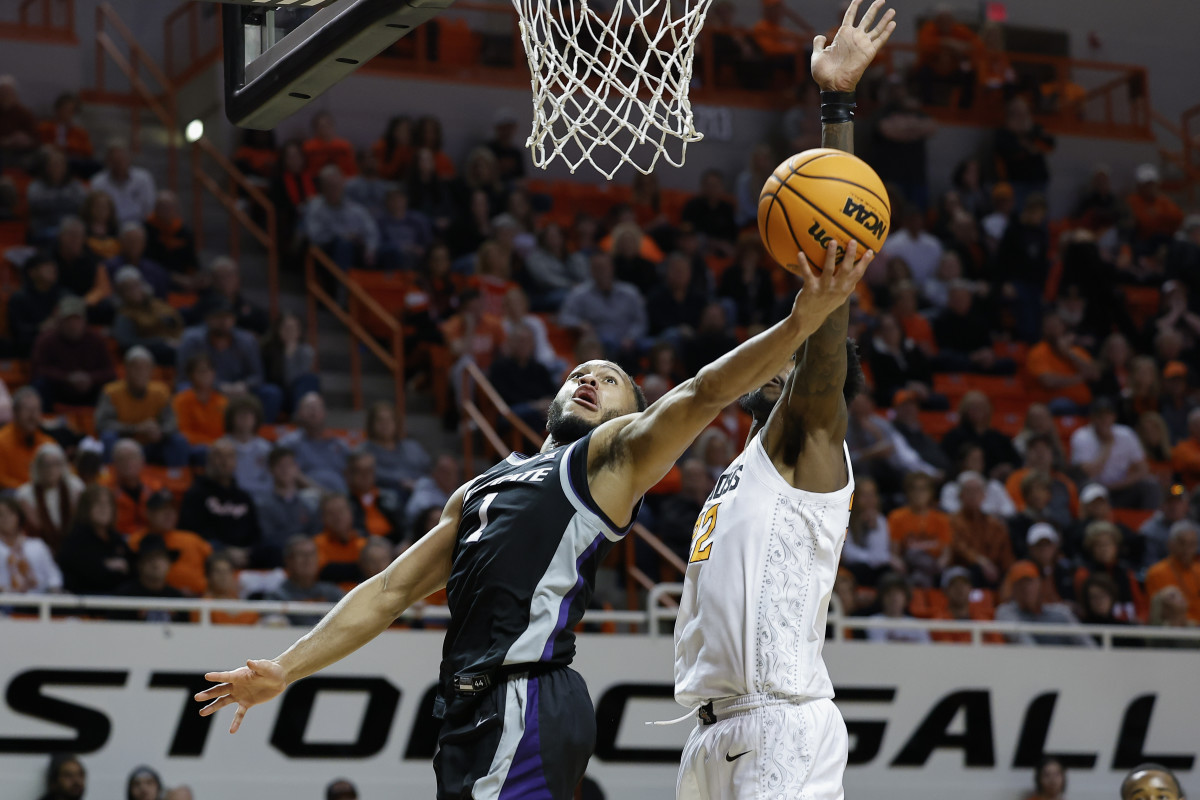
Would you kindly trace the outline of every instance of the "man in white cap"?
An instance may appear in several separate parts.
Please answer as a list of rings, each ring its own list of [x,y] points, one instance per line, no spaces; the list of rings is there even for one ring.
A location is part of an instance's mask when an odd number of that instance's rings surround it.
[[[1122,535],[1120,558],[1131,564],[1140,564],[1143,556],[1144,542],[1131,529],[1116,520],[1108,491],[1104,486],[1098,483],[1089,483],[1080,491],[1079,506],[1079,518],[1065,531],[1063,548],[1067,556],[1073,558],[1082,555],[1082,544],[1087,526],[1093,522],[1100,521],[1111,523],[1117,526]]]
[[[1178,205],[1160,190],[1160,172],[1153,164],[1146,163],[1139,166],[1135,171],[1136,191],[1127,197],[1126,201],[1133,218],[1133,228],[1131,232],[1131,240],[1136,253],[1142,254],[1151,252],[1161,246],[1168,244],[1183,222],[1183,214]]]
[[[1038,595],[1041,602],[1056,603],[1074,599],[1074,571],[1070,561],[1061,554],[1059,533],[1049,523],[1037,523],[1030,528],[1027,534],[1028,562],[1038,569],[1039,587]],[[1011,567],[1010,576],[1007,580],[1011,586]]]

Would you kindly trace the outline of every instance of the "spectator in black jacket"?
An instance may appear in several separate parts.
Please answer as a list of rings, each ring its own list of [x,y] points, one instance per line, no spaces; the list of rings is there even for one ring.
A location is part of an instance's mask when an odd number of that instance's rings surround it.
[[[957,280],[950,283],[946,308],[937,316],[932,325],[938,348],[937,365],[939,369],[954,372],[1012,372],[1016,366],[1009,360],[996,358],[991,333],[993,329],[992,315],[984,302],[976,298],[975,285],[965,280]]]
[[[229,437],[223,437],[209,447],[205,474],[197,477],[184,495],[181,505],[179,524],[181,529],[195,532],[217,546],[223,546],[240,568],[249,563],[251,552],[260,542],[261,534],[254,503],[250,495],[239,487],[234,480],[237,458],[236,444]]]
[[[1024,97],[1018,96],[1009,101],[1004,126],[996,131],[994,141],[995,155],[1004,173],[1001,177],[1013,185],[1018,205],[1032,193],[1044,193],[1049,180],[1049,173],[1046,156],[1055,146],[1055,140],[1036,123],[1028,102]]]
[[[198,268],[198,259],[194,235],[181,216],[177,196],[172,192],[165,190],[158,192],[153,214],[147,219],[147,256],[168,270],[182,287],[192,286],[192,279]]]
[[[106,487],[94,485],[86,489],[79,499],[71,532],[60,548],[58,559],[64,574],[64,586],[67,591],[77,594],[112,594],[130,575],[130,552],[123,537],[115,530],[116,505],[111,491]]]
[[[43,252],[37,252],[24,263],[25,278],[22,287],[9,298],[8,305],[9,330],[13,340],[15,355],[23,358],[28,357],[47,320],[53,315],[59,302],[66,292],[58,280],[58,265],[53,257]]]
[[[775,295],[771,272],[763,262],[763,250],[757,236],[750,236],[739,241],[732,265],[723,272],[717,287],[717,295],[731,303],[736,311],[734,323],[740,326],[765,326],[771,322]]]
[[[892,314],[881,314],[867,354],[875,384],[875,400],[880,407],[892,406],[894,394],[905,389],[924,400],[930,395],[932,383],[932,368],[922,349],[911,339],[906,337],[899,323]]]
[[[665,263],[665,279],[649,292],[646,303],[650,336],[665,336],[677,342],[696,330],[706,299],[702,291],[692,284],[692,264],[686,255],[677,252],[670,254]]]
[[[100,260],[87,248],[86,227],[79,217],[67,217],[61,222],[53,252],[58,268],[58,280],[68,293],[84,298],[88,304],[88,320],[90,324],[107,325],[112,321],[115,308],[109,297],[110,287],[107,271]]]
[[[1041,331],[1042,296],[1050,270],[1050,241],[1046,226],[1047,206],[1043,194],[1030,194],[1019,213],[1011,220],[999,245],[996,258],[1000,277],[1013,313],[1018,337],[1027,342],[1037,342]]]
[[[134,598],[160,598],[183,599],[183,593],[167,584],[167,575],[178,553],[170,552],[161,534],[148,534],[141,539],[135,559],[135,567],[131,578],[120,585],[116,591],[117,595]],[[189,618],[187,612],[144,608],[139,610],[122,610],[110,612],[108,618],[116,620],[156,622],[186,622]]]
[[[980,391],[970,391],[963,396],[958,411],[961,423],[946,434],[942,441],[942,450],[954,460],[962,451],[965,444],[977,444],[983,449],[988,477],[1002,482],[1020,463],[1020,458],[1008,437],[991,427],[992,407],[988,397]]]
[[[233,309],[235,316],[235,327],[261,336],[267,332],[271,321],[266,311],[244,297],[241,291],[240,269],[236,261],[227,256],[220,256],[214,260],[208,269],[209,288],[201,293],[196,304],[184,312],[185,320],[190,326],[204,323],[210,310],[227,302]]]
[[[527,325],[515,325],[504,346],[505,354],[496,359],[489,369],[489,379],[501,397],[523,421],[536,431],[543,431],[546,421],[546,411],[558,388],[553,377],[544,365],[534,358],[536,344],[533,332]]]
[[[707,238],[706,243],[709,249],[725,255],[731,255],[738,232],[733,204],[726,198],[726,189],[723,177],[719,170],[711,169],[704,172],[702,177],[700,193],[685,204],[682,211],[682,220]]]
[[[892,421],[893,428],[899,433],[922,460],[945,474],[949,474],[954,464],[934,439],[924,432],[919,416],[919,399],[916,393],[906,390],[900,390],[893,395],[892,400],[895,417]]]
[[[39,800],[82,800],[86,792],[86,770],[76,755],[62,753],[51,757],[46,778],[46,792]]]

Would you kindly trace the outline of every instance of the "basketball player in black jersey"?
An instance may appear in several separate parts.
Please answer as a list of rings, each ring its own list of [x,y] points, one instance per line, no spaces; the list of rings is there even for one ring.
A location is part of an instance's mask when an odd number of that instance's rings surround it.
[[[411,605],[445,586],[451,618],[444,645],[436,713],[443,721],[435,767],[438,800],[531,798],[565,800],[572,797],[595,744],[594,713],[584,680],[569,667],[574,653],[573,629],[588,604],[598,563],[631,526],[643,494],[658,482],[723,408],[780,372],[799,346],[847,299],[873,257],[869,252],[855,263],[856,247],[851,244],[841,265],[831,247],[820,276],[799,256],[805,284],[786,319],[709,365],[647,409],[639,389],[620,366],[596,360],[574,368],[550,408],[547,440],[539,455],[514,455],[454,491],[437,526],[381,573],[355,588],[311,631],[274,660],[249,660],[243,668],[205,675],[219,684],[195,695],[207,717],[227,705],[237,705],[229,732],[236,732],[248,708],[276,697],[291,683],[335,663],[375,638]]]

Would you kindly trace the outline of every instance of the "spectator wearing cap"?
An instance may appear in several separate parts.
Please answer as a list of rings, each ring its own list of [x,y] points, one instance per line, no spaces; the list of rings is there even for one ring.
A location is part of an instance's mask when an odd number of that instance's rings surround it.
[[[58,279],[67,292],[83,298],[88,306],[88,320],[94,324],[108,324],[112,321],[113,308],[109,299],[112,291],[107,271],[96,256],[89,251],[87,245],[86,227],[80,217],[66,217],[60,224],[52,255],[58,266]]]
[[[70,533],[60,549],[58,560],[63,572],[66,591],[76,594],[112,594],[130,575],[130,552],[124,538],[115,528],[116,508],[113,494],[107,487],[96,485],[85,490],[80,499]]]
[[[1139,566],[1139,575],[1143,577],[1146,570],[1151,566],[1166,558],[1168,554],[1167,544],[1171,527],[1176,523],[1188,517],[1188,492],[1182,484],[1174,484],[1166,491],[1162,507],[1143,523],[1138,532],[1140,538],[1143,543],[1143,556]]]
[[[266,311],[243,296],[240,267],[236,261],[228,256],[218,256],[209,266],[205,277],[210,286],[201,292],[195,305],[185,311],[185,321],[193,325],[203,324],[211,308],[228,304],[234,311],[236,328],[258,335],[267,334],[271,320]]]
[[[957,483],[960,488],[960,510],[950,516],[952,564],[970,569],[975,579],[973,583],[991,588],[997,587],[1014,559],[1007,528],[1000,519],[984,512],[982,508],[986,489],[986,480],[978,472],[966,471],[959,475]]]
[[[265,599],[289,602],[316,602],[337,603],[345,593],[335,585],[319,579],[320,567],[320,553],[314,539],[297,535],[286,543],[283,553],[285,580],[278,588],[267,594]],[[290,624],[300,626],[313,626],[322,619],[322,614],[292,614],[287,617]]]
[[[182,529],[193,531],[217,546],[223,546],[240,567],[248,565],[252,552],[261,542],[261,531],[252,497],[237,485],[234,476],[237,464],[237,452],[235,443],[226,436],[209,447],[205,473],[196,477],[182,499],[179,522]]]
[[[30,468],[30,480],[15,491],[14,498],[20,503],[24,518],[24,526],[26,531],[39,537],[49,546],[52,553],[57,551],[66,535],[79,498],[85,487],[82,481],[68,470],[65,452],[57,443],[49,442],[38,447]]]
[[[184,593],[168,584],[167,577],[177,556],[168,547],[162,536],[157,534],[147,534],[140,539],[138,550],[133,560],[134,568],[130,578],[116,588],[115,595],[136,598],[158,598],[183,599]],[[107,613],[110,619],[132,621],[137,620],[156,623],[188,621],[188,614],[182,611],[172,612],[160,609],[142,608],[134,610],[118,610]]]
[[[323,529],[313,540],[317,546],[320,566],[319,579],[338,585],[343,592],[348,591],[363,579],[358,567],[359,557],[369,538],[355,525],[353,511],[346,495],[327,493],[322,497],[319,509]]]
[[[1083,556],[1074,576],[1074,595],[1081,604],[1088,600],[1084,591],[1084,584],[1093,576],[1102,576],[1113,582],[1115,589],[1115,604],[1112,612],[1120,619],[1131,622],[1145,621],[1149,605],[1133,569],[1118,558],[1122,537],[1120,529],[1111,523],[1096,521],[1086,526],[1083,544]]]
[[[943,474],[951,471],[953,464],[937,442],[924,431],[920,418],[919,396],[915,393],[905,388],[893,394],[892,401],[894,416],[892,425],[896,433],[900,434],[919,458]]]
[[[378,401],[368,409],[363,450],[374,456],[376,479],[381,486],[399,491],[406,497],[411,493],[417,480],[430,472],[432,460],[425,448],[413,438],[404,436],[398,423],[395,406],[388,401]]]
[[[41,164],[36,178],[30,183],[26,191],[26,201],[29,218],[29,235],[38,245],[47,245],[55,239],[59,225],[65,217],[77,215],[81,212],[87,190],[81,182],[70,174],[66,157],[60,149],[46,146],[40,150]]]
[[[122,223],[144,221],[153,211],[157,193],[154,178],[148,170],[133,165],[129,147],[123,140],[112,140],[107,144],[105,159],[105,168],[92,178],[91,189],[106,193],[113,202],[118,220]]]
[[[904,568],[903,563],[892,551],[889,527],[886,519],[880,511],[881,504],[877,484],[870,478],[864,477],[856,481],[855,498],[840,562],[841,566],[853,573],[858,583],[865,586],[874,586],[883,574],[891,570],[899,571]],[[692,514],[693,520],[698,514]]]
[[[1125,199],[1132,218],[1131,242],[1136,253],[1147,254],[1167,244],[1183,222],[1183,214],[1179,207],[1171,198],[1161,191],[1159,169],[1152,164],[1147,163],[1138,166],[1135,172],[1136,190]]]
[[[86,790],[86,770],[76,755],[59,753],[51,757],[46,776],[46,792],[39,800],[83,800]]]
[[[880,580],[878,589],[880,612],[872,616],[871,619],[911,619],[908,609],[912,596],[911,587],[904,576],[896,573],[890,573]],[[873,627],[867,630],[867,639],[874,642],[889,641],[897,641],[915,643],[926,643],[930,641],[929,632],[923,629],[893,629]]]
[[[8,300],[8,325],[12,343],[12,356],[28,357],[47,321],[53,316],[58,305],[68,293],[60,282],[57,262],[48,253],[36,252],[24,263],[24,279],[21,286]]]
[[[106,340],[86,327],[86,306],[81,299],[67,295],[58,304],[54,325],[43,332],[35,342],[31,358],[32,382],[49,408],[56,403],[80,406],[95,406],[101,387],[115,379],[115,371]]]
[[[320,194],[310,200],[304,214],[304,229],[309,241],[319,247],[344,271],[360,266],[374,267],[379,247],[379,232],[376,223],[365,207],[345,197],[345,173],[332,163],[319,171]]]
[[[1059,526],[1066,526],[1078,513],[1079,500],[1077,488],[1069,476],[1055,468],[1056,451],[1054,439],[1047,435],[1037,434],[1025,439],[1024,466],[1014,471],[1006,480],[1005,487],[1018,512],[1023,511],[1026,506],[1022,485],[1028,475],[1038,472],[1048,476],[1051,482],[1051,494],[1049,515]]]
[[[235,445],[237,452],[237,464],[234,477],[236,485],[252,496],[271,490],[271,479],[268,467],[268,456],[273,446],[258,434],[263,422],[261,405],[256,398],[246,395],[234,397],[228,404],[225,414],[225,434]]]
[[[1039,523],[1031,526],[1026,536],[1027,560],[1038,568],[1041,577],[1040,588],[1041,597],[1044,602],[1058,602],[1074,600],[1074,572],[1071,562],[1061,553],[1059,533],[1048,523]],[[1007,589],[1007,585],[1001,589]]]
[[[328,165],[335,165],[344,176],[355,176],[358,172],[354,149],[348,140],[338,136],[334,117],[329,111],[321,111],[312,118],[312,136],[303,143],[303,150],[310,170],[314,173],[318,173]]]
[[[996,608],[995,620],[1005,622],[1042,623],[1077,626],[1079,622],[1068,606],[1060,602],[1046,602],[1039,584],[1042,580],[1041,571],[1037,565],[1028,561],[1017,561],[1009,570],[1006,581],[1013,599]],[[1096,647],[1095,642],[1088,636],[1081,634],[1049,634],[1007,633],[1005,638],[1010,642],[1023,644],[1056,645],[1073,645],[1085,647]]]
[[[112,329],[113,337],[122,351],[127,351],[136,346],[146,349],[153,355],[156,364],[173,365],[176,359],[176,347],[183,329],[183,321],[180,313],[166,302],[154,296],[149,286],[135,267],[125,266],[118,271],[114,279],[117,307],[117,314]]]
[[[241,600],[236,568],[229,554],[220,549],[212,553],[205,561],[205,575],[207,590],[203,597],[218,600]],[[258,613],[249,610],[236,612],[217,610],[210,611],[210,622],[215,625],[256,625],[260,619]],[[193,614],[194,620],[198,618],[198,614]]]
[[[1182,361],[1170,361],[1164,366],[1162,376],[1162,393],[1159,410],[1167,426],[1171,442],[1176,445],[1189,437],[1189,417],[1197,407],[1189,396],[1188,377],[1188,368]]]
[[[1020,460],[1009,438],[991,426],[992,412],[991,402],[984,393],[972,390],[966,393],[960,402],[958,413],[961,422],[942,439],[942,449],[952,458],[958,458],[965,444],[976,444],[983,448],[986,474],[991,478],[1003,481]]]
[[[932,618],[940,620],[969,621],[989,621],[993,619],[992,604],[989,593],[974,588],[971,570],[961,566],[952,566],[943,571],[940,583],[945,602],[934,609]],[[931,636],[932,641],[943,642],[968,643],[972,641],[972,634],[968,631],[932,631]],[[985,641],[994,635],[986,634]]]
[[[31,387],[22,387],[13,394],[13,416],[11,421],[0,429],[0,489],[11,490],[18,488],[29,479],[31,465],[39,448],[54,441],[41,429],[42,403],[39,393]]]
[[[1167,544],[1168,556],[1152,566],[1146,571],[1145,582],[1146,593],[1153,598],[1166,587],[1177,587],[1182,593],[1187,603],[1187,618],[1194,623],[1200,623],[1200,561],[1197,557],[1198,539],[1198,528],[1194,522],[1186,519],[1173,524],[1170,530]]]
[[[294,453],[307,485],[319,487],[327,491],[344,493],[346,488],[344,477],[349,449],[342,439],[330,434],[326,429],[326,407],[323,399],[317,392],[311,392],[299,400],[294,418],[298,428],[280,439],[279,444],[290,449]]]
[[[263,535],[257,558],[263,567],[275,567],[281,564],[284,545],[294,536],[314,536],[321,528],[321,520],[309,491],[304,491],[301,482],[301,474],[293,452],[285,446],[275,446],[268,455],[268,467],[273,481],[269,491],[257,495],[254,499]]]
[[[1080,510],[1079,519],[1072,523],[1065,531],[1064,549],[1068,556],[1075,558],[1081,554],[1083,540],[1087,525],[1094,521],[1110,522],[1116,525],[1122,534],[1122,540],[1120,558],[1132,564],[1141,563],[1143,555],[1143,541],[1130,529],[1116,520],[1107,489],[1099,483],[1092,483],[1084,486],[1080,491]]]
[[[366,450],[359,450],[350,454],[346,463],[346,482],[348,489],[348,499],[353,515],[353,524],[357,529],[370,536],[380,536],[399,541],[402,537],[401,513],[403,509],[402,498],[398,491],[380,488],[376,482],[376,465],[374,456]]]
[[[1150,509],[1157,507],[1161,501],[1161,488],[1149,475],[1149,470],[1142,446],[1133,430],[1116,422],[1117,416],[1114,404],[1105,397],[1092,403],[1089,425],[1077,429],[1071,436],[1070,445],[1072,462],[1091,480],[1103,485],[1108,491],[1115,506]]]
[[[925,89],[926,95],[923,99],[928,104],[946,105],[946,98],[938,95],[952,89],[957,90],[959,106],[967,109],[973,102],[977,64],[983,53],[983,44],[978,35],[968,26],[956,20],[950,7],[945,3],[937,5],[933,14],[919,27],[917,39],[917,73],[919,82]]]
[[[206,561],[213,553],[212,545],[197,534],[177,528],[178,518],[173,495],[168,490],[158,490],[147,499],[146,506],[147,529],[129,536],[128,543],[134,553],[139,552],[142,542],[159,536],[171,554],[172,563],[166,577],[166,584],[188,596],[196,597],[203,596],[207,590],[205,567]]]
[[[177,195],[170,191],[158,191],[153,212],[146,221],[147,243],[147,255],[167,270],[179,284],[189,288],[199,265],[194,233],[181,216]]]
[[[180,433],[186,438],[193,449],[193,453],[201,453],[225,433],[225,413],[229,400],[215,389],[216,374],[206,353],[197,353],[191,357],[184,366],[184,371],[189,387],[180,391],[172,399],[172,406]]]
[[[950,563],[952,534],[948,515],[933,506],[934,483],[931,477],[915,471],[904,478],[906,504],[887,515],[893,553],[904,562],[909,573],[926,585],[932,585],[937,575]]]
[[[135,346],[128,351],[125,358],[125,377],[107,384],[102,390],[96,411],[95,424],[101,439],[110,453],[116,441],[121,438],[131,439],[141,444],[147,461],[171,467],[187,466],[190,449],[187,441],[178,431],[171,400],[170,389],[166,384],[152,379],[155,359],[146,348]]]
[[[218,391],[229,397],[239,394],[253,393],[263,405],[265,421],[272,424],[278,416],[282,403],[282,393],[279,387],[265,382],[258,341],[252,334],[235,327],[236,318],[234,310],[227,300],[213,305],[207,310],[204,324],[187,329],[182,336],[177,353],[177,364],[187,364],[192,356],[202,353],[207,355],[216,373]]]
[[[27,536],[24,513],[16,498],[0,496],[0,593],[56,593],[61,591],[63,586],[63,576],[46,542],[39,538]]]
[[[119,241],[119,252],[105,262],[109,280],[115,283],[116,273],[126,266],[132,266],[138,271],[156,297],[165,300],[172,286],[171,276],[160,264],[146,257],[147,236],[142,222],[124,222],[121,227]]]

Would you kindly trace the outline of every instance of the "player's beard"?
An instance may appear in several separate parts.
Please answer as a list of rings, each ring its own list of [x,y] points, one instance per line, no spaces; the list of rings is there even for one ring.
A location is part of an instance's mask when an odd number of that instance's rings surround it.
[[[548,410],[547,421],[547,430],[555,442],[560,445],[572,443],[582,438],[611,417],[606,415],[599,421],[594,423],[573,414],[565,413],[566,404],[570,399],[556,398],[551,404]]]
[[[762,422],[768,418],[776,402],[767,398],[762,386],[740,397],[738,401],[739,407],[757,421]]]

